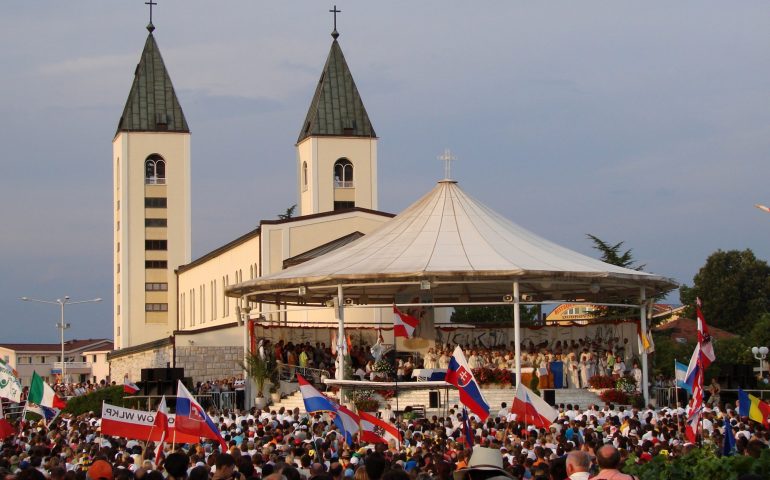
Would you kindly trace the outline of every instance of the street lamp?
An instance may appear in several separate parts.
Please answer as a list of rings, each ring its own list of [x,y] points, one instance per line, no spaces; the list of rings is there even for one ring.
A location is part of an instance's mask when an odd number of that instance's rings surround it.
[[[755,359],[760,361],[759,376],[760,380],[763,376],[763,371],[764,362],[770,350],[767,346],[757,347],[756,346],[751,348],[751,351]]]
[[[64,338],[64,330],[72,326],[68,323],[65,323],[64,318],[64,309],[65,305],[71,305],[87,303],[93,303],[100,302],[102,298],[96,298],[87,300],[75,301],[71,301],[69,296],[66,296],[62,299],[57,299],[53,301],[39,299],[27,297],[19,297],[23,301],[27,301],[39,303],[51,304],[60,306],[60,323],[56,323],[56,327],[60,329],[61,335],[61,372],[62,384],[65,384],[66,364],[64,351],[65,347]]]

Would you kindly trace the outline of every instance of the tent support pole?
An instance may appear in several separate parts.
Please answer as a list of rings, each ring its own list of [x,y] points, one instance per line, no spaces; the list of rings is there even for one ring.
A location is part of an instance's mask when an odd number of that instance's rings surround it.
[[[337,296],[334,300],[335,315],[338,323],[337,346],[337,359],[338,367],[335,373],[335,378],[338,380],[344,380],[345,362],[345,356],[347,345],[345,334],[344,319],[344,302],[343,289],[342,285],[338,285],[337,290]],[[344,390],[340,387],[340,403],[342,404],[344,400]]]
[[[641,305],[640,312],[640,331],[643,337],[638,340],[641,348],[640,354],[641,358],[642,378],[642,390],[645,406],[650,403],[649,392],[649,385],[648,355],[643,343],[642,339],[647,338],[648,333],[647,328],[647,312],[646,291],[644,287],[640,287],[640,301]]]
[[[516,381],[517,389],[520,384],[522,379],[521,366],[521,346],[520,313],[520,301],[519,282],[516,280],[513,284],[514,318],[514,330],[515,352],[515,363]]]

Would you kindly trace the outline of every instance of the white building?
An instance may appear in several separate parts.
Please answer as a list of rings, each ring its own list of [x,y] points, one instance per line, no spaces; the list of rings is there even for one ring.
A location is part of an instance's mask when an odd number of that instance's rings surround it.
[[[22,385],[29,386],[34,371],[50,384],[56,383],[61,377],[62,367],[60,342],[50,344],[0,344],[0,357],[18,372]],[[97,383],[103,380],[109,380],[110,373],[107,355],[113,348],[113,343],[107,339],[89,339],[85,340],[70,340],[65,342],[64,349],[66,379],[67,383],[74,382],[86,382]]]

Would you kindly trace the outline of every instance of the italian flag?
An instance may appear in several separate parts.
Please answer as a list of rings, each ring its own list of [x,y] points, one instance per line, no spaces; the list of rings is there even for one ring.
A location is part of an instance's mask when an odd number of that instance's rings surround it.
[[[45,407],[50,408],[64,409],[66,406],[66,402],[56,395],[53,389],[35,372],[33,372],[28,398],[29,402]]]

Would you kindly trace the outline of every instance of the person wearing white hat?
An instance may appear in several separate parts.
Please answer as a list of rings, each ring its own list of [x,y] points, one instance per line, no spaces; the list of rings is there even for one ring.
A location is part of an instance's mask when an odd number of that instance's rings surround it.
[[[502,455],[499,449],[488,448],[477,446],[474,449],[467,467],[455,471],[453,475],[455,480],[508,480],[514,478],[511,474],[503,469],[503,462]]]

